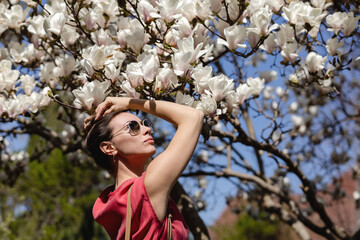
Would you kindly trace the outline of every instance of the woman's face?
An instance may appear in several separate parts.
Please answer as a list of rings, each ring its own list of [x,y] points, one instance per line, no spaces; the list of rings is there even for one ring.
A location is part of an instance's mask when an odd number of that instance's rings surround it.
[[[126,125],[129,121],[134,120],[141,123],[141,120],[136,116],[130,113],[126,112],[122,112],[114,117],[110,122],[110,126],[114,137],[110,140],[116,149],[119,156],[123,159],[129,159],[136,158],[147,159],[153,155],[156,151],[154,144],[154,141],[151,135],[151,128],[141,125],[140,126],[140,134],[136,135],[132,133]]]

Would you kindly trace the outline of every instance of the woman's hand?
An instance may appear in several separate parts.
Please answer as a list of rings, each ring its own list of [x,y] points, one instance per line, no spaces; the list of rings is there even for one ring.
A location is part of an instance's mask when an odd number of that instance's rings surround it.
[[[124,97],[107,97],[103,102],[98,105],[96,109],[94,114],[95,116],[95,120],[98,120],[101,116],[105,115],[114,111],[123,110],[127,110],[129,105],[130,98]]]
[[[130,98],[124,97],[107,97],[103,102],[99,104],[92,115],[88,117],[84,120],[84,129],[86,130],[90,127],[92,122],[97,120],[103,116],[117,110],[127,110],[129,105]]]

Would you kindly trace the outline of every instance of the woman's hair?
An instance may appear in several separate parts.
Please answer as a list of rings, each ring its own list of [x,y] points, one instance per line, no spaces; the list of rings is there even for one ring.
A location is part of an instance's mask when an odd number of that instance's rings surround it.
[[[91,122],[91,127],[88,133],[85,141],[87,150],[90,152],[95,161],[97,165],[106,170],[111,171],[112,167],[111,160],[108,155],[103,152],[100,148],[100,144],[104,141],[109,141],[112,137],[112,129],[109,124],[112,119],[117,115],[124,111],[116,111],[110,113],[103,116],[98,120],[95,121],[94,118]]]

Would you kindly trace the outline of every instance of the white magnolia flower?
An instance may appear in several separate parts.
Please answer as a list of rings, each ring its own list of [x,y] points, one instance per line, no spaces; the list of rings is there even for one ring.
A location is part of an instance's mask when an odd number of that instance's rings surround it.
[[[255,12],[259,9],[261,9],[265,7],[266,1],[267,0],[252,0],[254,1],[249,1],[249,4],[245,11],[245,15],[249,17],[250,17],[255,14]]]
[[[271,108],[276,111],[276,109],[277,111],[279,107],[279,103],[276,101],[272,101],[271,104]]]
[[[200,67],[196,67],[193,72],[192,77],[195,81],[194,82],[196,91],[201,94],[203,94],[205,89],[207,88],[208,80],[212,78],[212,67],[210,66],[205,66],[207,67],[198,66]]]
[[[205,94],[207,91],[209,96],[210,94],[214,100],[218,102],[222,100],[229,94],[233,91],[234,87],[234,83],[233,80],[224,75],[220,75],[218,76],[212,77],[212,78],[208,80],[208,87],[210,91],[205,90]]]
[[[141,62],[134,63],[134,62],[128,65],[127,66],[126,73],[126,77],[129,81],[132,87],[136,87],[141,86],[143,85],[143,81],[150,83],[154,81],[156,76],[158,73],[160,64],[159,61],[158,56],[155,56],[151,54],[148,54],[143,58]]]
[[[184,1],[179,1],[179,8],[178,13],[180,13],[180,14],[188,19],[188,21],[191,21],[199,15],[197,9],[197,4],[198,6],[201,2],[199,0],[199,2],[191,0],[182,0]]]
[[[311,115],[315,116],[317,114],[318,110],[318,106],[312,105],[310,107],[309,105],[308,111]]]
[[[79,64],[75,58],[71,55],[66,55],[63,57],[59,57],[55,59],[56,67],[53,68],[53,72],[57,77],[61,77],[70,76],[70,74],[74,71],[75,71]]]
[[[91,82],[86,82],[83,86],[78,89],[73,90],[72,92],[76,98],[75,103],[79,104],[88,111],[90,111],[94,106],[94,108],[100,103],[104,100],[107,95],[107,89],[108,89],[110,85],[109,81],[100,82],[96,80]]]
[[[298,133],[304,134],[305,133],[307,128],[305,124],[304,124],[300,126],[298,131],[300,132]]]
[[[0,4],[0,12],[1,13],[5,12],[8,7],[8,3],[3,1],[1,1]],[[8,28],[7,24],[0,24],[0,34],[2,34],[5,30],[9,29]],[[5,22],[5,21],[2,15],[0,13],[0,18],[0,22]]]
[[[308,67],[308,71],[311,73],[316,73],[324,68],[325,60],[326,62],[327,57],[323,57],[320,55],[314,52],[310,52],[307,56],[305,62],[306,66]]]
[[[323,87],[330,87],[332,85],[333,81],[331,78],[327,78],[326,80],[325,78],[321,84]]]
[[[345,36],[349,36],[354,30],[358,25],[357,24],[360,18],[360,16],[354,17],[354,13],[352,12],[347,13],[345,12],[338,12],[331,14],[326,17],[326,20],[329,26],[328,31],[332,31],[336,34],[338,34],[341,29],[343,28],[343,32]]]
[[[189,106],[193,106],[194,102],[194,98],[189,95],[185,94],[184,94],[180,91],[178,91],[176,97],[176,103],[185,105]]]
[[[328,31],[332,31],[337,35],[341,29],[343,25],[344,20],[346,19],[347,15],[345,12],[336,12],[332,14],[331,14],[326,17],[326,21],[329,26]]]
[[[6,112],[10,118],[14,118],[18,116],[18,115],[23,113],[24,111],[24,101],[21,101],[17,98],[10,98],[5,101],[4,112]],[[23,96],[25,96],[24,94]]]
[[[117,80],[120,74],[120,68],[115,68],[117,67],[113,64],[109,64],[105,66],[105,73],[104,73],[106,77],[107,78],[113,83]]]
[[[121,85],[121,87],[124,91],[126,93],[121,95],[126,96],[133,98],[138,99],[140,98],[140,93],[136,92],[136,90],[130,85],[129,81],[124,81]]]
[[[169,68],[161,68],[159,72],[156,77],[156,80],[154,86],[154,91],[156,91],[164,89],[173,88],[177,83],[177,77],[173,71]]]
[[[48,105],[43,102],[49,102],[50,100],[50,98],[44,94],[40,94],[36,92],[32,92],[28,99],[29,106],[29,110],[34,113],[38,112],[38,110],[42,107]]]
[[[38,36],[39,37],[44,37],[46,34],[44,27],[45,18],[44,17],[40,15],[37,15],[33,17],[27,20],[27,21],[29,24],[28,28],[27,28],[29,32],[30,32]]]
[[[218,43],[226,46],[231,50],[235,50],[239,47],[244,48],[246,47],[246,44],[242,44],[245,40],[247,36],[247,28],[243,26],[237,25],[233,25],[224,29],[224,33],[226,40],[226,41],[220,38],[218,38]]]
[[[226,5],[227,3],[227,9],[226,9],[223,7],[220,12],[219,15],[220,16],[225,20],[227,15],[232,21],[235,21],[242,22],[243,18],[241,15],[239,19],[238,17],[240,14],[239,4],[237,0],[227,0]]]
[[[4,90],[9,91],[13,90],[15,86],[17,80],[20,74],[21,73],[17,70],[13,70],[11,69],[12,63],[8,60],[2,60],[0,63],[0,91]]]
[[[0,48],[0,61],[3,60],[10,60],[10,56],[9,51],[7,48]]]
[[[143,73],[141,67],[141,62],[135,62],[128,64],[124,75],[125,75],[126,79],[128,80],[131,87],[135,88],[143,85]]]
[[[276,48],[275,35],[274,33],[270,33],[264,42],[260,47],[262,49],[266,51],[266,52],[270,54],[274,51],[275,51]]]
[[[81,9],[79,12],[79,16],[81,23],[81,24],[85,29],[89,30],[93,30],[97,25],[98,20],[100,16],[95,12],[94,13],[94,9],[81,8]],[[127,18],[126,18],[124,19],[129,19]]]
[[[32,7],[36,7],[38,3],[32,0],[23,0],[23,2],[25,2],[28,6]]]
[[[279,12],[281,8],[285,5],[285,1],[283,0],[265,0],[266,3],[270,8],[273,12]]]
[[[297,24],[297,23],[302,21],[301,17],[299,17],[299,13],[301,13],[305,3],[301,2],[293,1],[295,2],[291,2],[288,6],[284,6],[282,9],[283,13],[282,14],[283,18],[293,24]]]
[[[247,99],[251,96],[252,92],[252,90],[248,85],[244,83],[245,84],[241,84],[236,88],[236,92],[238,97],[238,102],[240,105],[244,103],[246,99]]]
[[[64,1],[60,0],[52,0],[51,3],[52,4],[46,3],[44,7],[49,14],[52,15],[56,13],[64,12],[64,9],[66,9],[66,3]]]
[[[290,74],[289,77],[289,81],[294,84],[299,84],[299,77],[298,79],[297,74]]]
[[[160,16],[157,12],[157,10],[150,2],[143,0],[141,1],[139,1],[137,5],[137,10],[141,18],[142,19],[146,22],[149,22],[156,18],[161,18],[161,14]]]
[[[211,11],[215,13],[219,13],[220,12],[223,5],[221,1],[215,0],[209,0],[210,4]]]
[[[39,51],[35,46],[33,43],[29,43],[24,49],[24,50],[21,54],[21,60],[26,63],[30,63],[36,59],[39,60],[44,60],[42,59],[45,54],[45,52],[43,51]]]
[[[191,64],[197,61],[200,57],[206,53],[209,49],[205,50],[201,50],[203,45],[203,43],[199,43],[195,48],[193,36],[186,38],[182,39],[177,42],[178,50],[176,49],[173,50],[175,51],[179,51],[185,53],[191,53],[191,58],[189,62],[189,64]]]
[[[229,113],[236,115],[237,113],[239,101],[238,102],[239,98],[238,95],[235,91],[231,91],[226,97],[225,99],[225,103],[226,105],[224,110]]]
[[[264,84],[265,80],[258,77],[255,78],[249,77],[246,82],[249,86],[251,89],[252,94],[256,97],[257,96],[258,96],[264,87]]]
[[[180,19],[175,22],[177,23],[172,26],[171,36],[177,36],[175,37],[179,39],[175,39],[173,40],[178,40],[183,38],[187,38],[192,35],[193,29],[193,28],[187,19],[188,18],[182,17]],[[169,34],[168,38],[170,36]]]
[[[85,62],[86,62],[91,65],[94,69],[99,70],[100,70],[105,67],[104,66],[108,58],[111,54],[111,50],[105,46],[104,45],[100,46],[95,45],[91,47],[87,49],[86,49],[82,55],[83,57],[83,61],[82,59],[81,64],[86,70],[86,67]],[[93,74],[89,74],[90,77]]]
[[[190,69],[191,71],[192,67],[190,63],[193,57],[193,55],[191,52],[187,52],[177,51],[179,52],[175,52],[172,56],[172,62],[174,70],[174,73],[179,76],[183,76],[187,74]]]
[[[67,17],[63,12],[59,12],[52,15],[50,15],[47,19],[46,17],[45,26],[44,24],[46,31],[49,31],[55,34],[60,36],[65,25],[67,18]]]
[[[52,62],[45,62],[45,63],[40,65],[40,71],[39,75],[40,79],[42,82],[46,82],[51,88],[55,88],[58,82],[58,78],[54,73],[53,69],[56,67],[54,63]]]
[[[289,106],[289,110],[292,112],[296,112],[297,111],[299,106],[297,102],[292,102]]]
[[[308,26],[311,26],[311,29],[307,28],[306,29],[312,38],[316,38],[322,19],[326,16],[326,12],[323,12],[323,9],[319,8],[315,8],[309,5],[309,3],[299,2],[291,2],[288,7],[284,7],[282,8],[283,12],[282,16],[291,23],[296,25],[301,29],[305,27],[305,24],[308,24]]]
[[[277,86],[279,87],[276,87],[275,92],[278,97],[281,98],[284,96],[285,92],[285,91],[281,86]]]
[[[166,22],[170,22],[175,19],[181,17],[180,13],[179,15],[179,10],[181,6],[182,2],[183,1],[173,0],[159,0],[157,3],[159,11],[160,9],[160,14],[162,17]]]
[[[211,96],[203,94],[202,96],[201,94],[201,101],[198,101],[196,104],[195,108],[201,111],[205,114],[210,115],[215,114],[217,109],[217,104],[216,102]]]
[[[115,21],[120,12],[119,13],[119,8],[118,4],[116,0],[108,0],[104,1],[92,1],[95,5],[95,11],[97,11],[101,16],[105,16],[107,17],[107,21],[105,21],[109,24],[111,22]],[[106,26],[104,25],[100,26],[103,28]]]
[[[4,12],[2,12],[3,23],[0,25],[4,24],[8,27],[17,30],[15,31],[19,31],[21,26],[23,26],[27,15],[30,9],[31,8],[26,8],[24,9],[18,4],[14,5],[12,5],[10,9],[4,9]]]
[[[286,64],[290,62],[291,63],[295,63],[297,59],[299,53],[301,49],[297,49],[297,43],[295,42],[293,43],[289,43],[283,46],[281,53],[281,55],[283,58],[284,63]]]
[[[213,22],[215,26],[216,29],[223,38],[225,38],[224,31],[224,29],[230,26],[227,22],[222,20],[223,19],[214,19]]]
[[[65,25],[62,29],[61,38],[61,42],[66,46],[70,46],[74,44],[78,39],[80,36],[80,35],[76,30],[76,28],[68,25]]]
[[[279,46],[281,48],[288,43],[290,43],[294,42],[294,29],[287,23],[285,23],[280,26],[280,30],[279,31],[275,33],[276,37],[276,42]]]
[[[272,16],[272,12],[268,9],[267,5],[265,8],[261,8],[259,9],[251,16],[250,20],[251,24],[252,22],[253,28],[248,28],[248,31],[251,31],[256,33],[257,35],[262,36],[266,36],[272,31],[278,28],[278,24],[276,24],[276,23],[271,26],[270,27]]]
[[[249,31],[248,34],[248,41],[251,47],[254,48],[255,48],[259,41],[260,37],[256,32],[253,32]],[[252,27],[251,24],[250,27]]]
[[[36,86],[36,82],[34,80],[34,76],[26,75],[22,75],[20,78],[21,84],[24,91],[26,95],[31,95],[32,92],[35,86]]]
[[[344,42],[338,42],[337,38],[331,38],[327,40],[327,43],[326,48],[329,55],[333,56],[338,54],[342,54],[341,53],[338,49],[342,47],[344,44]]]
[[[299,126],[304,125],[304,121],[303,117],[295,115],[291,115],[291,120],[294,126],[297,127],[301,127]]]
[[[125,38],[126,42],[131,49],[137,54],[139,54],[141,50],[144,46],[149,40],[149,36],[145,31],[143,28],[137,28],[128,33],[128,34]]]
[[[44,87],[41,93],[42,96],[43,94],[43,97],[40,103],[40,107],[46,106],[50,104],[51,98],[48,96],[53,95],[53,94],[50,88],[47,86],[48,87]]]
[[[311,0],[311,3],[314,7],[319,8],[324,10],[333,4],[331,3],[325,3],[328,1],[324,0]]]
[[[213,44],[210,44],[210,42],[208,34],[209,30],[203,25],[198,23],[192,30],[192,35],[194,39],[194,45],[197,46],[201,43],[202,43],[205,45],[204,49],[206,49],[206,45],[212,45],[209,47],[213,48]],[[210,52],[212,51],[208,51],[208,53]]]
[[[193,2],[195,5],[196,11],[194,17],[194,18],[197,17],[204,21],[208,19],[208,18],[212,13],[211,9],[211,5],[210,1],[197,1],[187,0]]]
[[[26,45],[26,43],[19,44],[21,43],[18,42],[11,42],[9,45],[9,51],[11,56],[14,61],[14,62],[19,63],[22,61],[26,62],[28,60],[24,58],[23,59],[23,55],[25,51]]]
[[[345,36],[350,36],[350,35],[354,30],[359,25],[357,24],[360,18],[360,16],[354,17],[354,13],[353,12],[349,12],[348,14],[347,12],[347,17],[344,19],[343,24],[343,32]]]
[[[272,94],[274,90],[274,88],[270,86],[266,86],[263,91],[263,94],[262,94],[265,99],[269,99],[272,98]]]
[[[155,78],[158,73],[160,65],[159,59],[157,55],[155,56],[151,54],[148,54],[141,62],[141,67],[143,75],[144,80],[149,83],[153,82]]]
[[[5,96],[1,95],[0,96],[0,117],[5,111],[6,113],[6,108],[5,106],[6,100]]]
[[[273,70],[269,71],[264,71],[260,73],[259,77],[265,80],[265,82],[269,82],[277,79],[277,71]]]

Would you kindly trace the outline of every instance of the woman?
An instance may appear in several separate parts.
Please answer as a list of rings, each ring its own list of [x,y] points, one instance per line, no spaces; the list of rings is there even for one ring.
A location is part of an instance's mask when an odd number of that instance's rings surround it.
[[[125,225],[128,192],[132,188],[129,200],[131,204],[131,233],[132,239],[167,239],[168,229],[172,235],[172,240],[188,239],[188,230],[185,222],[175,204],[169,197],[172,187],[182,173],[189,161],[197,143],[203,122],[203,113],[190,107],[163,101],[108,97],[105,101],[98,106],[93,116],[85,120],[85,127],[91,127],[87,137],[87,147],[91,152],[97,164],[111,172],[116,184],[104,190],[94,204],[93,213],[95,220],[103,225],[112,239],[124,239],[126,226]],[[152,130],[151,124],[146,120],[141,121],[138,117],[125,110],[134,109],[155,115],[171,123],[177,127],[176,133],[165,151],[160,154],[149,163],[147,162],[155,152],[154,142],[151,136]]]

